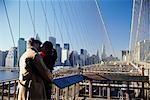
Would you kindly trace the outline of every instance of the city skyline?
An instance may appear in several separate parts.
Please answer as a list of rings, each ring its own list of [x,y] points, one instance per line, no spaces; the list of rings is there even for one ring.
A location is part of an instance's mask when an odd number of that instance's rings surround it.
[[[95,2],[91,0],[73,1],[68,1],[64,0],[51,2],[46,0],[41,3],[40,0],[36,1],[32,0],[33,1],[27,1],[30,7],[32,18],[35,18],[35,27],[36,33],[38,33],[40,38],[42,42],[49,39],[47,37],[53,36],[57,38],[56,43],[60,43],[61,47],[65,43],[70,43],[70,49],[78,51],[82,48],[87,49],[91,54],[95,54],[98,49],[101,53],[102,44],[106,42],[106,48],[107,53],[112,54],[110,47],[107,42],[108,41],[105,35],[103,27],[100,19],[98,13]],[[105,23],[107,27],[108,33],[112,42],[114,48],[117,53],[117,57],[120,50],[127,49],[129,44],[130,27],[132,8],[132,0],[125,0],[121,1],[115,0],[114,1],[110,0],[99,0],[98,2],[101,8],[101,12],[102,12]],[[34,36],[34,32],[28,8],[27,2],[24,0],[20,0],[20,37],[27,39]],[[6,5],[11,25],[15,42],[15,46],[17,46],[17,42],[19,37],[19,26],[18,28],[19,22],[19,0],[6,0]],[[11,38],[7,20],[3,3],[4,2],[0,1],[0,5],[1,5],[0,9],[1,13],[0,22],[0,27],[6,27],[0,29],[0,50],[7,50],[11,47],[13,47],[12,39]],[[46,10],[47,17],[44,17],[44,13],[42,9],[42,4],[46,7],[45,12]],[[48,24],[47,26],[45,21],[47,18]],[[51,32],[49,33],[48,25]],[[52,6],[54,6],[54,10],[53,11]],[[55,14],[53,13],[55,9]],[[35,17],[33,16],[35,12]],[[5,39],[2,37],[7,37]],[[47,28],[46,30],[45,25]]]

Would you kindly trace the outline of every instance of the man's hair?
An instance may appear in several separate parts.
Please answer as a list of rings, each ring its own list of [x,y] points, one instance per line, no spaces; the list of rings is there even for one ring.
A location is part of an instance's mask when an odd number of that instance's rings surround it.
[[[29,45],[32,46],[33,46],[34,42],[35,43],[37,44],[37,43],[41,45],[42,43],[42,42],[33,38],[30,38],[28,42]]]

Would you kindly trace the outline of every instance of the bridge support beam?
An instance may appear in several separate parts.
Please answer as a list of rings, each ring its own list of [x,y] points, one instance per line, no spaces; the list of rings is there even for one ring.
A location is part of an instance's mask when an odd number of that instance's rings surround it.
[[[111,95],[110,94],[111,92],[110,83],[107,88],[107,100],[110,100]]]
[[[69,100],[69,87],[66,87],[65,92],[65,100]]]
[[[75,100],[76,90],[75,92],[76,88],[76,84],[75,83],[72,87],[72,100]]]
[[[75,92],[76,90],[75,94],[76,92],[76,97],[79,97],[79,93],[80,89],[79,83],[76,83],[76,85]]]
[[[101,87],[99,87],[99,97],[101,97]]]
[[[60,99],[59,96],[60,89],[56,86],[56,100],[59,100]]]
[[[89,80],[89,98],[92,98],[92,80]]]
[[[129,82],[127,82],[127,87],[126,94],[126,98],[127,100],[131,100],[129,90]]]

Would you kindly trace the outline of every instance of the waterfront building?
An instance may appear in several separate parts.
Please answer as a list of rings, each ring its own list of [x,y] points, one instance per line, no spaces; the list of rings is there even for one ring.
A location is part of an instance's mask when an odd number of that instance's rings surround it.
[[[0,51],[0,66],[4,66],[3,67],[5,66],[5,61],[8,51]]]
[[[5,67],[15,67],[17,63],[17,47],[14,47],[10,48],[6,57],[6,60]]]
[[[56,48],[56,38],[54,37],[49,37],[49,41],[52,43],[54,48]]]
[[[18,52],[17,50],[18,55],[16,56],[18,56],[18,60],[19,60],[21,56],[26,50],[26,42],[24,38],[19,38],[18,43],[18,50],[17,48]]]

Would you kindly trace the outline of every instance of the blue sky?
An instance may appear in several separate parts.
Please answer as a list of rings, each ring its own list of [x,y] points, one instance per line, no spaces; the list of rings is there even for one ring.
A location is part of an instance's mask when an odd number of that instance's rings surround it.
[[[63,43],[71,43],[71,49],[79,51],[79,49],[83,48],[87,49],[90,53],[96,53],[97,49],[101,54],[101,49],[103,42],[106,46],[107,54],[111,54],[112,52],[102,25],[94,0],[53,0],[51,3],[51,0],[28,0],[29,5],[31,10],[32,17],[35,21],[35,29],[39,36],[42,42],[48,40],[48,36],[55,36],[57,40],[55,40],[63,46]],[[100,6],[103,16],[112,44],[115,49],[117,55],[120,55],[120,50],[128,49],[130,32],[130,27],[132,11],[132,0],[99,0],[98,2]],[[7,50],[14,45],[13,44],[9,29],[5,11],[4,6],[2,0],[0,2],[0,50]],[[20,19],[20,36],[27,40],[34,35],[34,32],[29,12],[26,0],[20,0],[21,7],[20,12],[21,10]],[[15,41],[15,45],[17,45],[17,41],[19,37],[19,10],[19,0],[5,0],[12,29]],[[45,8],[46,16],[45,18],[42,7],[42,3]],[[48,30],[46,22],[46,17],[49,25],[50,33]],[[35,18],[34,15],[34,6],[35,8]],[[54,8],[53,10],[52,5]],[[35,7],[34,5],[35,2]]]

